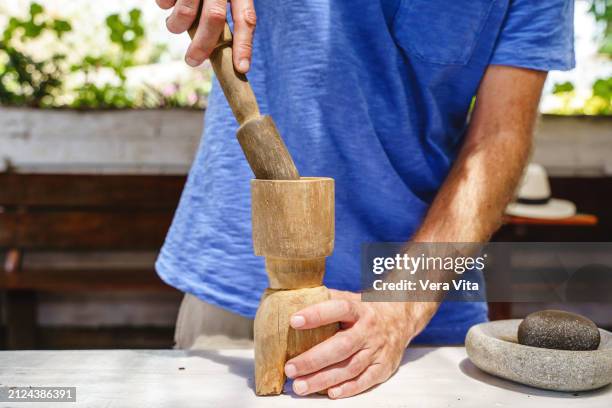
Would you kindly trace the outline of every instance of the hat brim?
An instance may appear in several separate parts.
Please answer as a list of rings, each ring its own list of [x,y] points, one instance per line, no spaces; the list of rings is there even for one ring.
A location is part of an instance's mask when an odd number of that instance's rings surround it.
[[[567,200],[557,199],[552,198],[545,204],[540,204],[536,205],[530,204],[513,203],[509,204],[506,210],[506,214],[514,216],[541,219],[561,219],[570,217],[576,215],[576,208],[575,204]]]

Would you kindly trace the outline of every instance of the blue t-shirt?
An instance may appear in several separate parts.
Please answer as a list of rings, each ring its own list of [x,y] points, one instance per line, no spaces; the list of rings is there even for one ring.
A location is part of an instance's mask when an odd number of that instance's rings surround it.
[[[404,242],[414,234],[450,169],[463,140],[470,103],[489,63],[543,70],[573,68],[573,0],[360,0],[342,1],[320,0],[255,0],[258,19],[251,70],[248,75],[263,113],[272,115],[302,176],[332,176],[336,182],[336,237],[334,253],[327,261],[326,286],[355,292],[360,290],[360,246],[367,242]],[[250,180],[253,176],[236,139],[237,124],[216,81],[209,99],[203,138],[166,240],[156,265],[159,274],[168,284],[211,303],[252,319],[267,281],[263,259],[253,255],[251,235]],[[487,319],[486,303],[445,302],[417,341],[436,344],[461,343],[469,326]]]

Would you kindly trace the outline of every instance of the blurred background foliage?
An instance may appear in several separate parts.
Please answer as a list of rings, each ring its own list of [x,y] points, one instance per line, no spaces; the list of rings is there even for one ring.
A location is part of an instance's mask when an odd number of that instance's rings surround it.
[[[604,54],[610,57],[612,56],[612,0],[590,0],[590,6],[589,10],[594,16],[596,21],[602,24],[602,31],[600,37],[601,45],[599,49],[600,53]]]
[[[134,86],[127,80],[131,71],[154,67],[168,50],[164,44],[149,42],[142,18],[142,12],[136,8],[122,14],[109,14],[102,25],[106,36],[104,44],[88,47],[84,55],[72,51],[77,48],[75,42],[84,41],[74,29],[70,21],[50,15],[40,3],[31,3],[27,14],[23,17],[11,16],[3,30],[0,45],[0,104],[7,106],[25,106],[37,108],[69,108],[92,109],[188,107],[190,108],[204,108],[210,87],[210,76],[207,70],[195,70],[189,77],[164,83],[142,81]],[[140,77],[148,77],[141,72]],[[155,79],[153,71],[150,79]]]
[[[612,76],[601,78],[596,78],[592,85],[592,93],[584,102],[581,106],[576,106],[571,103],[576,96],[576,90],[574,84],[569,81],[554,84],[552,92],[561,100],[560,106],[552,113],[567,114],[608,115],[612,115]],[[588,12],[593,15],[595,21],[599,26],[594,40],[598,43],[598,51],[601,57],[610,60],[612,59],[612,0],[588,0],[589,4]]]
[[[183,42],[174,50],[169,49],[168,42],[177,40],[164,31],[162,15],[156,14],[146,23],[142,11],[151,14],[158,8],[153,4],[140,11],[141,2],[123,1],[101,5],[96,3],[48,1],[48,8],[35,1],[17,0],[0,7],[0,33],[0,104],[6,106],[26,106],[40,108],[114,109],[129,108],[204,108],[211,85],[211,72],[209,68],[190,69],[181,61],[187,36],[178,36]],[[576,4],[577,16],[577,54],[581,54],[577,69],[569,73],[554,72],[550,74],[542,105],[542,112],[565,115],[612,115],[612,0],[578,0]],[[592,49],[585,60],[585,48]],[[79,13],[63,12],[71,8]],[[585,47],[584,36],[589,36]],[[108,14],[109,10],[122,12]]]

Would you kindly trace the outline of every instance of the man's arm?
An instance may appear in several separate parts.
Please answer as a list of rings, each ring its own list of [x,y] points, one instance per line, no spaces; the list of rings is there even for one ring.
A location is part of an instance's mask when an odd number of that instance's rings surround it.
[[[464,144],[451,171],[431,206],[420,228],[412,240],[418,242],[486,242],[501,223],[504,210],[511,199],[527,160],[531,146],[533,129],[542,88],[546,76],[545,72],[502,66],[490,66],[485,74],[477,94],[475,107]]]
[[[450,173],[436,197],[421,226],[412,239],[417,242],[485,242],[501,223],[504,209],[511,198],[529,154],[537,108],[546,72],[499,66],[490,66],[487,71],[480,86],[465,142]],[[290,321],[295,329],[308,329],[340,321],[344,329],[329,339],[287,362],[285,369],[287,375],[294,380],[294,392],[303,395],[327,389],[330,398],[342,398],[352,396],[388,379],[398,367],[406,346],[426,326],[438,307],[437,302],[408,302],[403,304],[387,302],[362,303],[358,294],[332,291],[332,300],[314,305],[294,314]]]
[[[476,102],[464,144],[452,169],[433,202],[421,226],[413,238],[412,242],[458,242],[473,243],[486,242],[501,224],[505,208],[512,198],[531,150],[533,131],[543,84],[547,76],[546,72],[503,66],[490,66],[485,73],[476,97]],[[422,330],[436,311],[439,304],[433,302],[407,304],[409,316],[420,321],[416,326]]]

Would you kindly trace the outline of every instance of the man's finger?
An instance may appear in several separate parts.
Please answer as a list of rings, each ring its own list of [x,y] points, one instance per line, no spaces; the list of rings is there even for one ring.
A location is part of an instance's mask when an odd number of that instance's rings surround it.
[[[382,365],[377,364],[370,366],[357,377],[335,387],[333,387],[328,390],[328,396],[333,399],[350,397],[358,394],[384,381]]]
[[[164,9],[168,9],[174,6],[176,2],[176,0],[156,0],[157,5],[161,8]]]
[[[290,378],[295,378],[316,372],[348,358],[362,348],[364,341],[364,337],[360,331],[354,329],[338,332],[338,333],[292,359],[287,362],[285,366],[285,374]]]
[[[293,383],[293,388],[297,395],[303,395],[325,390],[331,387],[339,384],[356,377],[370,365],[371,351],[368,349],[362,349],[347,359],[312,374],[302,377],[297,378]]]
[[[196,19],[199,7],[199,0],[177,0],[171,14],[166,21],[167,30],[175,34],[179,34],[188,30]]]
[[[232,18],[234,23],[233,42],[233,58],[235,69],[240,72],[245,73],[248,71],[251,63],[253,37],[256,24],[256,15],[253,3],[253,0],[232,0],[231,4],[232,12]]]
[[[357,307],[355,302],[342,299],[333,299],[309,306],[293,314],[290,319],[291,326],[296,329],[310,329],[337,322],[353,323],[357,321],[359,317],[356,309]]]
[[[198,27],[191,43],[187,51],[185,60],[191,66],[197,66],[210,56],[218,41],[224,27],[226,19],[226,12],[227,0],[205,0]]]

